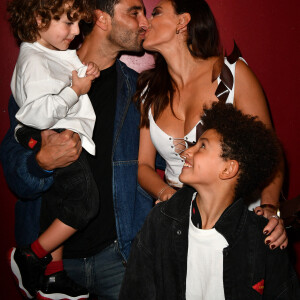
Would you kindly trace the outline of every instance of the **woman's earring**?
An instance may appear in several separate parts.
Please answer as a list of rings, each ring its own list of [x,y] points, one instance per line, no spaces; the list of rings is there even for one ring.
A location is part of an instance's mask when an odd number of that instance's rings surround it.
[[[176,29],[176,34],[179,34],[179,29]]]

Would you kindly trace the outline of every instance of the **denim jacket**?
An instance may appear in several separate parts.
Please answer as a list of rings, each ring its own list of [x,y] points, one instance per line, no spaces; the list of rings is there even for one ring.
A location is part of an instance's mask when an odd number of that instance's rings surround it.
[[[120,251],[126,261],[129,254],[131,243],[153,205],[153,200],[138,184],[137,179],[140,114],[132,101],[132,97],[136,88],[137,73],[117,59],[117,93],[112,156],[112,178],[114,209],[116,221],[116,227]],[[51,186],[53,181],[52,174],[41,169],[37,163],[33,151],[24,149],[14,138],[14,129],[17,123],[15,117],[18,107],[12,96],[9,103],[10,127],[1,145],[0,156],[5,176],[10,189],[21,199],[16,203],[15,212],[15,237],[18,245],[27,245],[37,238],[39,230],[39,222],[41,199],[41,194]],[[157,161],[158,168],[164,168],[164,161],[160,157]]]
[[[191,200],[195,190],[189,187],[185,187],[180,190],[169,200],[155,206],[149,214],[141,230],[134,241],[127,266],[120,294],[120,300],[134,299],[153,300],[166,300],[185,299],[187,266],[189,220]],[[271,250],[264,243],[263,229],[267,222],[265,218],[257,216],[248,210],[241,199],[227,208],[215,225],[215,229],[224,236],[230,246],[223,249],[223,279],[225,300],[264,299],[270,300],[281,299],[300,299],[299,283],[296,274],[289,261],[286,250],[275,249]]]

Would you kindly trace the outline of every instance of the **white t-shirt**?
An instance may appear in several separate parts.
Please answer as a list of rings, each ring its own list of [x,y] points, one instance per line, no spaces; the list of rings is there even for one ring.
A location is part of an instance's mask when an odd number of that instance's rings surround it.
[[[219,233],[214,229],[203,230],[195,227],[191,220],[191,211],[190,214],[189,222],[188,243],[187,269],[186,284],[186,300],[225,300],[223,281],[223,249],[228,246],[227,240]],[[192,199],[194,199],[197,193],[195,193]]]
[[[95,145],[92,139],[93,131],[96,118],[91,102],[87,94],[78,97],[74,90],[71,87],[72,71],[77,70],[79,78],[85,76],[86,68],[81,62],[78,57],[75,50],[58,51],[49,49],[36,42],[34,43],[22,43],[20,49],[19,55],[12,78],[11,85],[12,94],[20,108],[16,115],[17,120],[22,124],[42,130],[45,129],[69,129],[79,134],[80,136],[83,148],[91,154],[95,155]]]

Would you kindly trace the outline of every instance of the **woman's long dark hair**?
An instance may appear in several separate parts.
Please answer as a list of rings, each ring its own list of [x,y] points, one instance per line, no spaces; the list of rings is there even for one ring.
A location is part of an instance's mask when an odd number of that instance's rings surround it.
[[[202,0],[170,0],[177,14],[190,13],[191,19],[187,26],[187,46],[190,52],[193,57],[205,59],[214,56],[219,56],[220,52],[219,39],[219,35],[215,19],[206,1]],[[173,98],[176,88],[176,84],[169,74],[166,61],[160,53],[154,53],[155,64],[154,68],[145,71],[140,74],[137,84],[137,89],[133,99],[141,108],[141,102],[144,98],[143,107],[141,110],[141,127],[149,127],[148,111],[153,104],[153,110],[154,120],[156,120],[169,103],[173,112]]]

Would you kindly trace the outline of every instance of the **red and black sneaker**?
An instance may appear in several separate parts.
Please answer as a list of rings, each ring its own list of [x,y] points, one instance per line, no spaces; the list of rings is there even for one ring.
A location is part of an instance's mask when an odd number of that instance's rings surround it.
[[[31,250],[30,246],[27,247],[19,248],[12,248],[9,253],[9,258],[11,269],[13,273],[19,288],[24,296],[30,299],[34,298],[38,289],[39,289],[41,278],[47,265],[52,260],[52,256],[49,254],[43,258],[38,258],[35,253]]]
[[[89,298],[89,294],[87,290],[76,283],[71,279],[70,279],[65,271],[60,271],[53,274],[46,276],[44,276],[41,283],[41,287],[36,296],[38,300],[60,300],[64,299],[73,300],[81,300]]]

